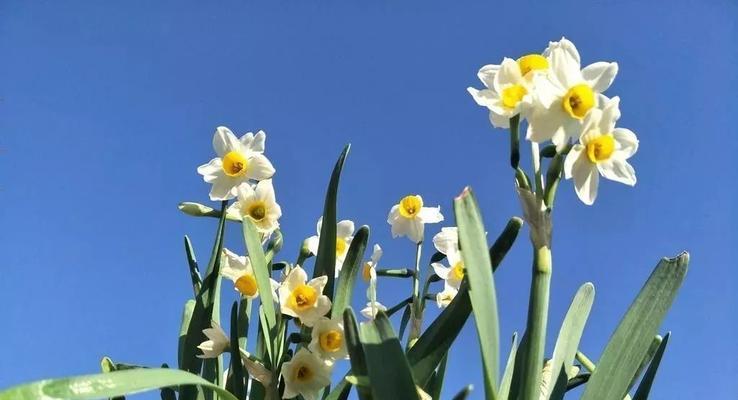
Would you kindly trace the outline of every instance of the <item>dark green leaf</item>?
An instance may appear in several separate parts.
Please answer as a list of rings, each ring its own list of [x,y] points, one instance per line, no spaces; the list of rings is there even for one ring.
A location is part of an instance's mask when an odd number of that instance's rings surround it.
[[[633,400],[647,400],[649,396],[652,385],[662,358],[670,337],[670,333],[667,333],[663,338],[644,376],[639,385],[633,398]]]
[[[452,400],[465,400],[473,390],[473,386],[472,385],[468,385],[458,393],[454,396]]]
[[[277,333],[276,330],[277,325],[276,314],[272,293],[272,289],[270,279],[270,274],[261,243],[260,236],[253,223],[250,219],[246,219],[242,225],[247,249],[249,257],[254,273],[257,285],[260,302],[260,315],[263,315],[265,328],[264,332],[267,338],[265,342],[272,362],[277,362],[273,358],[273,353],[272,342]]]
[[[350,357],[350,362],[352,367],[351,374],[365,376],[369,376],[366,357],[363,346],[361,342],[358,327],[354,313],[351,307],[346,307],[343,313],[344,329],[346,340],[347,349]],[[361,400],[371,399],[371,391],[367,388],[357,387],[357,392]]]
[[[369,226],[362,226],[356,233],[351,243],[346,256],[340,273],[332,308],[331,315],[333,319],[341,318],[346,308],[350,305],[353,291],[357,275],[362,267],[362,262],[366,248],[369,236]]]
[[[226,388],[238,398],[240,399],[244,398],[246,388],[242,361],[239,346],[239,333],[242,329],[239,324],[238,302],[234,302],[231,309],[230,328],[230,367],[228,372],[228,376],[226,384]]]

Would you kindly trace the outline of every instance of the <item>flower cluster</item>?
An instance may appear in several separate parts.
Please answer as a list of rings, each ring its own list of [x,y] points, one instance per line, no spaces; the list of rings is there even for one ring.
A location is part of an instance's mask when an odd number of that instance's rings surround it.
[[[618,72],[618,64],[613,62],[596,62],[582,68],[579,52],[571,41],[563,38],[559,41],[553,42],[540,54],[529,54],[514,60],[506,57],[499,65],[486,65],[479,70],[478,76],[486,88],[481,90],[467,88],[478,105],[489,108],[489,115],[492,125],[498,128],[511,128],[510,121],[514,118],[526,119],[528,123],[526,138],[536,145],[551,141],[562,155],[566,154],[563,173],[567,179],[573,178],[577,195],[586,204],[591,205],[596,200],[599,176],[633,186],[636,182],[635,170],[627,161],[638,149],[638,141],[634,133],[627,129],[615,127],[620,115],[618,97],[608,98],[603,93],[609,88]]]

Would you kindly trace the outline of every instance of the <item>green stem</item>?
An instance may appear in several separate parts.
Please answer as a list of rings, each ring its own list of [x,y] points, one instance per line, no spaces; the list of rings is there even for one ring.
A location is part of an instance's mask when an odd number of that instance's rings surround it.
[[[512,169],[518,169],[519,162],[520,158],[519,143],[519,124],[520,116],[516,115],[511,118],[509,122],[510,128],[510,161]]]
[[[583,353],[581,351],[577,351],[576,354],[576,358],[582,365],[585,369],[591,373],[595,371],[596,367],[594,363]]]
[[[382,276],[393,277],[404,278],[413,277],[415,273],[413,270],[406,268],[400,269],[379,269],[375,270],[377,276]]]
[[[545,345],[550,283],[551,275],[551,252],[548,247],[542,246],[534,251],[533,272],[526,329],[529,340],[527,352],[525,353],[522,391],[522,400],[538,400],[540,395],[540,386],[543,364]]]
[[[416,244],[415,267],[413,277],[413,290],[412,294],[413,298],[411,309],[412,310],[411,323],[411,329],[409,333],[407,346],[409,349],[413,345],[420,335],[420,333],[422,322],[422,315],[423,311],[420,299],[420,286],[419,282],[420,276],[420,272],[419,268],[422,249],[422,241]]]

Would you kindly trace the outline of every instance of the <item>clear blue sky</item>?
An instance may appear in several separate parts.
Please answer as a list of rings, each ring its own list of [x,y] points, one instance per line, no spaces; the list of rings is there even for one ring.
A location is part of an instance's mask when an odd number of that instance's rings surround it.
[[[464,89],[479,85],[475,72],[484,64],[540,50],[564,34],[578,45],[584,62],[617,61],[621,71],[607,94],[621,96],[622,124],[638,133],[642,146],[632,161],[639,177],[636,188],[603,181],[595,207],[579,203],[570,181],[560,188],[555,215],[554,264],[550,325],[555,332],[578,285],[593,281],[598,293],[581,348],[596,360],[616,324],[660,257],[690,250],[693,260],[687,280],[661,331],[674,331],[653,393],[655,399],[736,398],[738,370],[736,272],[736,124],[738,6],[730,1],[580,2],[540,5],[529,2],[313,2],[281,1],[258,5],[235,1],[203,6],[200,2],[1,2],[0,8],[0,300],[2,305],[0,387],[35,379],[98,371],[100,357],[155,366],[163,362],[175,364],[181,306],[191,293],[181,238],[189,233],[202,260],[208,254],[216,221],[185,217],[175,207],[182,200],[207,202],[208,187],[194,169],[212,157],[211,138],[216,125],[226,125],[239,133],[263,128],[267,133],[267,153],[277,168],[275,183],[287,245],[283,257],[292,260],[301,240],[313,234],[331,167],[345,142],[353,145],[342,182],[338,215],[372,227],[371,241],[386,248],[385,266],[407,266],[414,252],[408,240],[392,240],[385,220],[390,206],[409,191],[422,194],[428,204],[439,204],[451,223],[451,198],[469,183],[477,192],[489,232],[496,233],[510,216],[521,214],[512,189],[505,132],[491,129],[485,111],[476,105]],[[526,231],[496,275],[503,338],[523,329],[529,283],[530,253]],[[471,321],[457,342],[449,361],[447,395],[471,382],[481,391],[481,366]],[[390,304],[407,295],[410,282],[380,282],[380,299]],[[239,230],[229,227],[228,247],[243,252]]]

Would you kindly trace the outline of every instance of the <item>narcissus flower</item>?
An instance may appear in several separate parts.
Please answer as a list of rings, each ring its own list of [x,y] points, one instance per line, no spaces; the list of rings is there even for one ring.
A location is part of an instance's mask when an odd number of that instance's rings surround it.
[[[456,227],[444,227],[439,233],[434,236],[433,241],[434,245],[438,251],[446,255],[449,267],[444,266],[442,263],[436,262],[431,264],[434,271],[439,277],[445,281],[445,288],[443,292],[437,294],[436,299],[439,307],[443,308],[453,299],[456,294],[465,275],[465,271],[458,244],[458,231]]]
[[[213,327],[204,329],[203,332],[209,340],[201,343],[198,347],[204,353],[201,355],[197,355],[198,358],[213,358],[217,357],[225,351],[230,345],[229,339],[227,335],[223,330],[218,323],[212,320],[211,325]]]
[[[536,87],[543,78],[549,67],[549,61],[540,54],[531,54],[522,57],[516,61],[505,57],[500,65],[487,65],[481,68],[478,73],[479,79],[487,88],[480,90],[470,87],[466,89],[478,104],[489,109],[490,122],[497,128],[509,128],[509,119],[518,114],[524,117],[533,104],[537,91]]]
[[[372,267],[369,270],[370,279],[369,277],[369,286],[366,293],[368,300],[367,304],[365,308],[361,310],[361,314],[365,317],[371,320],[374,319],[379,311],[385,311],[388,309],[386,307],[377,301],[377,289],[376,291],[377,280],[376,269]]]
[[[370,282],[373,273],[376,278],[376,270],[379,260],[382,256],[383,252],[379,244],[375,244],[373,247],[373,252],[371,256],[370,260],[365,263],[362,270],[362,277],[365,282]],[[371,271],[374,270],[374,272]]]
[[[402,198],[399,203],[393,206],[390,211],[387,222],[392,226],[392,237],[406,236],[412,241],[416,243],[422,242],[424,234],[424,225],[427,223],[437,223],[443,221],[444,218],[440,211],[440,207],[424,207],[421,195],[409,195]]]
[[[592,205],[596,198],[600,174],[607,179],[623,183],[632,186],[636,184],[635,169],[626,161],[637,151],[639,142],[636,136],[632,131],[622,128],[615,128],[616,121],[620,118],[619,97],[615,97],[603,105],[603,109],[593,109],[585,119],[583,133],[578,143],[573,146],[565,159],[564,170],[566,179],[573,178],[576,192],[581,201],[588,205]]]
[[[338,359],[348,358],[348,354],[345,342],[343,324],[340,322],[322,316],[313,326],[312,333],[312,339],[308,347],[313,353],[319,356],[324,360],[328,362],[332,362]]]
[[[528,116],[529,125],[526,139],[539,143],[550,139],[558,146],[562,146],[571,138],[578,138],[582,132],[583,122],[589,111],[596,108],[604,96],[601,95],[612,83],[618,71],[618,63],[598,62],[589,65],[581,69],[580,55],[573,43],[563,37],[560,41],[550,43],[544,54],[550,61],[549,85],[545,96],[540,96],[535,108]]]
[[[300,348],[290,361],[284,363],[282,367],[282,374],[285,384],[283,398],[292,398],[300,395],[306,400],[317,400],[319,391],[330,384],[331,366],[309,351],[304,348]]]
[[[237,215],[239,219],[249,218],[254,224],[257,230],[264,235],[268,235],[278,228],[279,224],[278,220],[282,214],[281,207],[276,202],[274,189],[271,178],[259,182],[253,187],[247,182],[243,183],[237,187],[238,196],[237,201],[230,205],[228,209],[228,215]]]
[[[323,276],[312,279],[308,283],[306,272],[298,265],[292,269],[281,284],[278,290],[278,296],[282,313],[291,316],[298,318],[302,324],[310,327],[330,310],[331,302],[329,298],[322,294],[327,281],[327,277]]]
[[[386,311],[387,307],[378,302],[370,302],[372,301],[366,303],[366,307],[360,311],[363,316],[371,321],[375,318],[379,311]]]
[[[443,291],[436,294],[436,301],[439,308],[444,308],[448,306],[458,293],[458,289],[451,286],[446,283]]]
[[[226,248],[224,248],[221,259],[221,267],[220,271],[221,275],[232,281],[235,289],[243,296],[247,298],[252,299],[258,296],[258,289],[257,284],[252,267],[250,263],[250,259],[246,256],[239,256]]]
[[[228,200],[237,196],[236,188],[242,183],[251,180],[262,180],[271,178],[275,171],[270,161],[263,155],[265,142],[265,133],[261,130],[255,135],[250,132],[242,136],[240,140],[226,127],[217,127],[213,140],[213,146],[217,156],[208,163],[198,167],[197,172],[202,175],[205,182],[211,183],[210,199],[215,201],[220,200]]]
[[[336,253],[335,276],[337,278],[342,267],[350,245],[352,240],[355,227],[353,222],[349,220],[343,220],[337,223],[336,234]],[[320,236],[322,225],[322,217],[318,220],[317,227],[317,235],[312,236],[307,239],[307,244],[308,248],[312,254],[317,255],[318,251]]]

